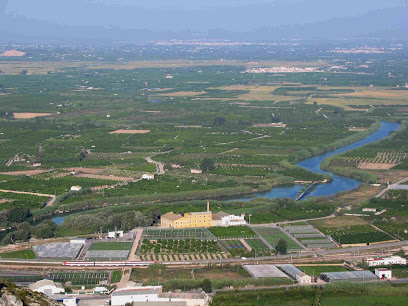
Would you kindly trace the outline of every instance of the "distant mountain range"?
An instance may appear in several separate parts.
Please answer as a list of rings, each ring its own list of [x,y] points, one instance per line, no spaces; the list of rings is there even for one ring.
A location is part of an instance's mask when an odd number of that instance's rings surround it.
[[[271,41],[285,39],[326,39],[349,38],[394,38],[404,40],[408,39],[408,7],[398,7],[373,11],[359,17],[349,17],[333,19],[321,22],[286,26],[266,27],[254,31],[242,32],[234,32],[221,29],[215,29],[198,35],[187,30],[180,32],[160,32],[147,29],[128,29],[96,27],[65,26],[43,21],[36,21],[21,17],[13,17],[0,12],[0,40],[6,43],[10,42],[49,41],[84,42],[107,43],[115,41],[126,41],[130,42],[141,41],[202,38],[207,39],[221,39],[245,41]]]

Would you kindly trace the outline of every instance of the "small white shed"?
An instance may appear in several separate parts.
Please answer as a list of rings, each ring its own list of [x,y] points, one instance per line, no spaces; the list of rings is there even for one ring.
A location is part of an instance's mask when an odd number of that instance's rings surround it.
[[[383,279],[388,279],[392,277],[392,271],[390,269],[382,268],[377,268],[379,269],[375,269],[375,274],[378,278]]]

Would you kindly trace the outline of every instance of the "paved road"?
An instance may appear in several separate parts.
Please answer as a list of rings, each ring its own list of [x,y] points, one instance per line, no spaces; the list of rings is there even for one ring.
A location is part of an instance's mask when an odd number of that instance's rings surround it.
[[[156,165],[157,169],[156,173],[154,174],[161,175],[165,173],[164,166],[161,162],[154,161],[151,157],[146,157],[145,159],[148,163],[152,163]]]
[[[387,188],[383,189],[380,193],[375,196],[376,198],[380,198],[389,190],[393,187],[398,186],[400,184],[404,183],[408,181],[408,177],[403,179],[402,179],[393,184],[389,185]]]

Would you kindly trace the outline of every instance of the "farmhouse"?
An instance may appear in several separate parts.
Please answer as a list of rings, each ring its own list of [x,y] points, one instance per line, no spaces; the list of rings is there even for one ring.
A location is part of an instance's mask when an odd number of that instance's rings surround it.
[[[124,236],[124,232],[122,231],[112,231],[108,232],[108,238],[113,238],[122,237]]]
[[[212,215],[212,226],[229,226],[244,225],[246,224],[245,215],[246,214],[241,214],[240,216],[234,215],[232,215],[228,213],[223,212],[219,212],[217,213]]]
[[[70,190],[73,191],[79,191],[83,188],[80,186],[71,186]]]
[[[191,169],[191,173],[194,174],[202,174],[202,170],[200,169]]]
[[[39,281],[38,281],[29,285],[29,289],[36,292],[40,292],[47,295],[51,295],[65,292],[65,290],[61,284],[60,283],[56,283],[51,280],[48,280],[44,279]]]
[[[379,269],[375,269],[375,274],[378,278],[383,279],[387,279],[392,277],[392,271],[388,269],[384,268],[377,268]]]
[[[392,264],[399,265],[406,265],[406,259],[399,256],[390,256],[392,257],[380,258],[368,258],[366,259],[366,263],[370,266],[375,266],[394,265]]]
[[[143,180],[153,180],[155,176],[152,174],[143,174],[142,177]]]

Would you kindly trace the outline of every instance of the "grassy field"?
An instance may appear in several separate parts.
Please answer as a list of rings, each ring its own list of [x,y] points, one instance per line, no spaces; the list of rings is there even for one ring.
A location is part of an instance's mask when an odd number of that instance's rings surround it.
[[[25,250],[15,251],[7,253],[4,253],[0,254],[1,259],[2,258],[17,259],[35,259],[36,257],[35,253],[30,249],[31,250]]]
[[[132,246],[132,242],[94,242],[89,249],[90,250],[130,250]]]
[[[280,239],[283,239],[287,241],[288,249],[289,250],[301,250],[302,248],[294,241],[278,228],[260,227],[256,227],[256,231],[269,243],[275,248],[277,244]]]
[[[257,239],[245,239],[245,240],[251,248],[257,251],[257,252],[261,252],[269,249],[268,248],[262,241],[263,240]]]
[[[348,270],[341,266],[296,266],[299,268],[304,272],[309,275],[311,276],[313,275],[316,277],[320,275],[321,273],[330,272],[343,272],[348,271]]]
[[[122,275],[122,271],[113,271],[111,277],[111,283],[116,283],[120,282]]]
[[[364,295],[359,296],[347,296],[325,297],[321,298],[321,305],[323,306],[327,305],[328,306],[350,306],[373,305],[371,306],[378,305],[391,305],[395,306],[402,305],[400,306],[406,305],[407,301],[407,296],[381,296],[369,295],[371,296]]]
[[[247,226],[232,226],[228,227],[213,227],[209,228],[209,231],[215,236],[219,238],[222,237],[233,237],[235,238],[256,237],[256,235],[252,230],[252,229]]]

